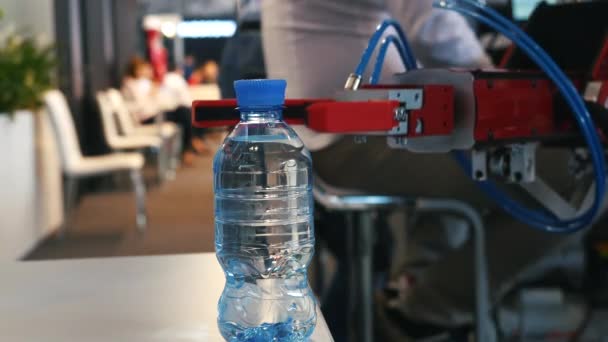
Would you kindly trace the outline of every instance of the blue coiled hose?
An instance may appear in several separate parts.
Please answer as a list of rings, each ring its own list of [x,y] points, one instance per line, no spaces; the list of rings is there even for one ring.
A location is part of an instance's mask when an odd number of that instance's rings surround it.
[[[546,231],[568,233],[582,229],[590,225],[602,206],[605,189],[605,179],[606,173],[603,149],[590,115],[576,89],[571,82],[545,51],[520,29],[491,9],[476,1],[468,0],[436,0],[434,5],[438,7],[453,10],[464,15],[470,16],[484,23],[502,33],[514,42],[552,79],[568,104],[574,111],[576,121],[590,150],[596,184],[594,201],[591,207],[582,214],[570,219],[562,220],[551,214],[531,210],[510,199],[491,182],[479,182],[480,187],[506,211],[515,217],[532,226]],[[466,157],[460,152],[457,158],[462,163],[462,159]],[[475,10],[466,9],[466,6],[472,6]]]
[[[434,0],[434,6],[455,11],[474,18],[484,23],[502,33],[518,45],[554,82],[574,112],[576,121],[579,126],[591,153],[596,186],[595,191],[595,199],[591,207],[582,214],[571,219],[562,220],[545,211],[537,211],[531,210],[512,200],[491,181],[477,182],[481,189],[490,197],[497,202],[502,209],[517,219],[533,227],[544,231],[560,233],[568,233],[580,230],[590,225],[597,214],[602,204],[606,185],[605,180],[606,173],[603,149],[589,113],[586,108],[576,89],[551,58],[528,36],[516,26],[496,12],[475,0]],[[364,69],[379,39],[376,34],[388,26],[381,24],[375,34],[370,39],[370,43],[363,55],[359,65]],[[464,152],[456,151],[455,158],[467,173],[471,175],[471,166],[470,161]],[[403,46],[406,50],[406,57],[403,61],[409,71],[416,68],[415,62],[408,66],[408,60],[412,55],[407,41],[403,41]],[[398,22],[390,23],[400,32]],[[382,61],[378,58],[376,68],[381,68]],[[465,7],[474,7],[474,11]],[[404,39],[405,35],[400,35],[400,39]],[[376,77],[372,83],[378,82]]]
[[[402,41],[400,41],[398,37],[394,35],[390,35],[385,38],[381,44],[379,52],[377,56],[375,64],[372,75],[370,78],[370,84],[376,84],[379,80],[381,76],[382,69],[386,54],[391,44],[395,45],[404,63],[407,57],[407,51]],[[412,69],[405,67],[409,70]]]
[[[370,37],[368,45],[364,51],[360,60],[360,61],[355,70],[355,74],[361,77],[365,71],[375,49],[387,28],[389,27],[393,27],[397,33],[399,40],[403,46],[404,50],[403,62],[407,70],[412,70],[416,68],[416,61],[413,55],[407,39],[399,23],[393,19],[388,19],[383,21],[377,28],[373,35]]]

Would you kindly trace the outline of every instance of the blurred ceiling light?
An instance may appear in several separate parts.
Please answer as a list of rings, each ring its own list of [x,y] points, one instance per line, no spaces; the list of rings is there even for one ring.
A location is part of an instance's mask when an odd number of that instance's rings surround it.
[[[543,0],[513,0],[511,5],[512,7],[512,12],[514,19],[520,21],[524,21],[528,20],[530,16],[537,6]],[[557,0],[547,0],[546,2],[549,4],[554,4],[558,2]]]
[[[235,34],[237,27],[237,23],[233,20],[198,20],[196,21],[183,21],[177,25],[177,35],[182,38],[222,38],[231,37]]]
[[[143,21],[143,26],[144,30],[151,30],[162,31],[165,24],[170,23],[175,26],[182,21],[181,15],[177,14],[156,14],[152,15],[148,15],[144,16]]]
[[[176,36],[177,32],[177,28],[175,23],[171,22],[163,22],[161,26],[161,31],[164,36],[168,38],[173,38]]]

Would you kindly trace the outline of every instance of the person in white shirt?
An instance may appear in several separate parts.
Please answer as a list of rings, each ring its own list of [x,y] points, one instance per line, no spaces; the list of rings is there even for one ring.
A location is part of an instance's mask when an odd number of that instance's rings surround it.
[[[143,124],[153,124],[159,116],[163,116],[166,120],[174,122],[182,129],[183,158],[184,164],[189,165],[193,163],[194,151],[192,143],[191,106],[192,101],[189,95],[187,82],[180,75],[173,72],[167,73],[162,84],[156,84],[153,80],[152,67],[144,60],[135,56],[129,63],[126,76],[123,81],[122,92],[131,112]]]
[[[205,99],[200,90],[193,95],[193,91],[190,87],[184,76],[184,70],[179,68],[173,63],[169,62],[169,70],[162,79],[161,89],[166,95],[172,99],[174,108],[182,108],[188,111],[188,119],[190,120],[190,111],[194,99],[193,96],[199,96],[199,99]],[[212,149],[205,141],[204,137],[208,129],[198,128],[193,128],[192,139],[192,146],[197,153],[203,155],[209,155],[213,153]],[[206,90],[206,95],[214,98],[214,85],[210,84]],[[203,86],[199,85],[199,89]]]
[[[162,82],[161,89],[165,91],[172,99],[174,103],[175,108],[180,107],[191,107],[193,100],[187,81],[185,79],[181,70],[173,68],[168,71],[165,75]]]

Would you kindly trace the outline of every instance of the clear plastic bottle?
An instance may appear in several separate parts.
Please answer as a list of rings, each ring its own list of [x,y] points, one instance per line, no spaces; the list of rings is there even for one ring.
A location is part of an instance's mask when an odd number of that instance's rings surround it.
[[[218,305],[218,324],[223,337],[229,341],[281,341],[306,341],[316,325],[316,302],[307,280],[307,268],[314,252],[313,206],[312,191],[312,167],[310,154],[295,133],[282,119],[282,109],[286,84],[285,80],[244,80],[234,82],[241,120],[224,142],[214,159],[215,219],[215,233],[216,255],[226,275],[226,284]]]

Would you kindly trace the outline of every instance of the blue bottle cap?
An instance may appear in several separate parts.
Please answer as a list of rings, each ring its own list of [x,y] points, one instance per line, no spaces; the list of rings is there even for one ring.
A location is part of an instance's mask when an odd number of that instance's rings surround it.
[[[234,82],[234,87],[238,106],[243,107],[262,106],[266,107],[283,106],[285,98],[286,81],[281,79],[254,79],[250,80],[238,80]]]

